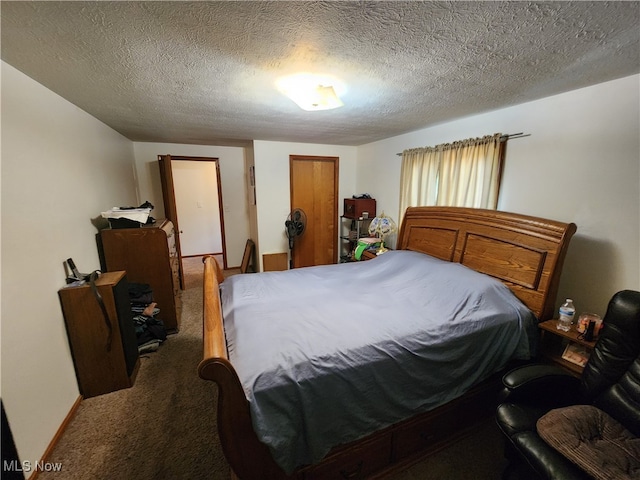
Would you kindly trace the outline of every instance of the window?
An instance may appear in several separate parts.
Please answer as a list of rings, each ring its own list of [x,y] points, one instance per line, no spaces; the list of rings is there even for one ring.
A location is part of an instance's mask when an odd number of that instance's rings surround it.
[[[442,144],[437,146],[405,150],[402,155],[400,198],[400,218],[404,215],[406,208],[412,206],[449,206],[496,209],[504,154],[507,137],[499,134],[460,141],[449,144]]]

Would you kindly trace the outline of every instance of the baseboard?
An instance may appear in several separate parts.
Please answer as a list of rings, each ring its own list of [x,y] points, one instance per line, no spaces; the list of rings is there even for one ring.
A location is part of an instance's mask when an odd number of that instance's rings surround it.
[[[38,465],[43,465],[47,464],[49,457],[66,429],[68,425],[75,415],[83,399],[82,395],[79,395],[61,424],[44,453]],[[28,480],[36,480],[40,471],[37,467],[28,478]]]

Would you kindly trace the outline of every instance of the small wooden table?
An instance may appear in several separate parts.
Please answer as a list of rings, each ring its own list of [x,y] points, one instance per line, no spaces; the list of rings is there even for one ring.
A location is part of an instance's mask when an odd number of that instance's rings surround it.
[[[573,374],[577,376],[581,376],[584,367],[562,358],[564,352],[568,345],[581,346],[590,354],[597,341],[587,341],[582,338],[582,334],[578,332],[576,324],[572,325],[569,331],[564,331],[557,328],[558,322],[557,318],[539,323],[538,327],[541,329],[539,352],[541,358],[546,361],[557,364],[568,370]]]
[[[367,260],[371,259],[376,258],[376,250],[364,250],[361,257],[361,260]]]
[[[374,249],[364,250],[361,257],[361,260],[368,260],[378,257],[377,253],[378,249]],[[392,249],[387,248],[386,252],[391,250]]]

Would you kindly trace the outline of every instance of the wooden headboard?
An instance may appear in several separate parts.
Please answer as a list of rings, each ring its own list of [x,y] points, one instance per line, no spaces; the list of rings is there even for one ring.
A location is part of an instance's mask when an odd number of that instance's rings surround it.
[[[523,215],[492,210],[448,207],[409,207],[406,212],[398,237],[396,248],[422,252],[441,259],[462,264],[477,271],[494,277],[506,284],[521,301],[541,320],[553,318],[555,311],[555,302],[563,263],[570,240],[576,230],[576,225]]]

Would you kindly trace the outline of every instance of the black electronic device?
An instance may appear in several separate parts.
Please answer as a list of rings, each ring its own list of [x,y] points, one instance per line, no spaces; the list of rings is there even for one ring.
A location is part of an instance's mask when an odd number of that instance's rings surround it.
[[[589,341],[593,341],[596,324],[595,320],[590,320],[588,325],[584,336],[584,340]]]
[[[72,258],[68,258],[66,261],[67,266],[71,273],[67,278],[67,283],[70,283],[78,281],[82,281],[86,280],[89,276],[89,274],[83,274],[79,272]]]

